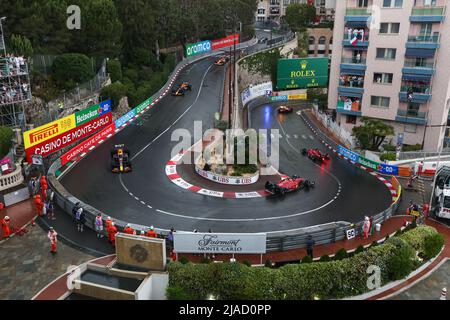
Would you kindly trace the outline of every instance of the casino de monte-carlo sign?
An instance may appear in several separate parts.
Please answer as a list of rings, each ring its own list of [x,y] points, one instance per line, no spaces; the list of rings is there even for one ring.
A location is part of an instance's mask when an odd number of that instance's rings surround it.
[[[180,232],[178,231],[174,233],[174,251],[178,253],[204,253],[227,254],[262,254],[266,253],[266,233],[242,234],[216,233],[202,233]]]

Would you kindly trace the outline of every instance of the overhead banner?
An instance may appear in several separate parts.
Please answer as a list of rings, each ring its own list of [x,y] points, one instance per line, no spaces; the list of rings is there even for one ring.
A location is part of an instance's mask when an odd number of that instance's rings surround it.
[[[112,113],[108,111],[108,113],[89,122],[81,125],[63,133],[46,140],[39,144],[29,148],[26,151],[27,157],[27,161],[30,163],[32,155],[36,154],[41,155],[45,157],[58,151],[63,148],[68,146],[93,134],[94,133],[103,129],[112,123]]]
[[[266,234],[261,233],[249,234],[235,234],[213,233],[196,233],[174,232],[174,251],[178,253],[204,253],[227,254],[262,254],[266,253]]]
[[[363,157],[353,151],[349,150],[342,146],[338,146],[338,153],[343,156],[363,166],[379,173],[389,175],[393,175],[397,176],[399,173],[399,167],[381,163],[376,162]]]
[[[53,139],[58,136],[67,132],[81,125],[91,121],[111,111],[111,101],[107,100],[81,111],[75,113],[71,115],[44,125],[26,132],[24,134],[24,141],[25,149],[28,149],[42,143]]]
[[[113,123],[107,127],[100,132],[88,139],[84,141],[66,153],[61,157],[61,165],[63,166],[69,162],[73,160],[83,153],[87,153],[91,147],[95,145],[102,140],[106,140],[108,136],[114,134],[115,128],[115,124]]]
[[[209,52],[212,50],[211,41],[207,40],[209,41],[204,41],[193,44],[190,44],[186,45],[186,57],[190,57],[196,55]]]
[[[277,89],[281,90],[284,89],[303,89],[319,87],[327,87],[328,83],[328,74],[329,58],[301,58],[299,59],[280,59],[278,62],[277,85]]]
[[[215,50],[223,48],[228,47],[239,44],[240,39],[239,38],[239,34],[235,34],[233,35],[227,36],[227,37],[215,40],[212,41],[212,50]]]

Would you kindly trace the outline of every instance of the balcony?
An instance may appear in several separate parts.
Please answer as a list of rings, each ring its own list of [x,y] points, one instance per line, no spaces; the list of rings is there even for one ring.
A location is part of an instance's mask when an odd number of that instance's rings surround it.
[[[426,125],[427,121],[427,113],[425,112],[421,112],[414,110],[403,110],[399,109],[396,117],[395,120],[399,122],[415,124],[422,125]]]
[[[404,75],[404,80],[411,80],[419,78],[420,80],[429,79],[431,78],[435,71],[434,64],[435,63],[423,63],[419,64],[415,61],[405,61],[404,67],[402,71]],[[407,78],[409,79],[405,79],[405,77]]]
[[[364,7],[360,8],[347,8],[345,18],[344,16],[344,21],[347,23],[364,23],[368,22],[371,17],[372,13],[368,11],[368,8]]]
[[[345,34],[343,39],[344,39],[342,43],[343,46],[349,48],[356,48],[360,49],[363,48],[367,48],[369,45],[369,35],[367,34],[364,35],[364,39],[361,39],[361,37],[358,38],[358,42],[355,44],[351,44],[351,40],[353,39],[353,36],[350,37],[348,34]]]
[[[349,58],[343,57],[341,61],[341,66],[340,64],[341,72],[341,73],[364,76],[367,68],[366,63],[366,59],[364,58],[359,59],[359,61],[355,58]]]
[[[401,93],[400,91],[399,97],[401,102],[409,102],[408,97],[408,91],[412,86],[413,93],[411,102],[421,104],[426,103],[431,99],[432,95],[431,93],[432,89],[431,85],[403,85],[401,88]]]
[[[349,115],[357,116],[361,117],[362,115],[361,109],[361,105],[360,101],[356,100],[352,101],[350,100],[347,102],[340,99],[339,99],[336,111],[339,113]]]
[[[362,98],[362,97],[364,93],[364,77],[348,76],[342,75],[339,82],[338,93],[343,96],[351,97],[356,98]]]
[[[410,18],[411,23],[412,22],[434,22],[438,23],[443,21],[444,20],[446,8],[444,7],[415,7],[412,11]]]
[[[406,48],[411,49],[438,49],[440,46],[439,41],[440,43],[440,35],[410,35],[406,44]]]

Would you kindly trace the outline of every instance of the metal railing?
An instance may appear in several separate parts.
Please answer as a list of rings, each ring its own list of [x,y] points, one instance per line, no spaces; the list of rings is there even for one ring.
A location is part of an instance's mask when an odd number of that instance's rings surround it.
[[[430,94],[432,90],[432,86],[430,85],[412,85],[410,86],[406,85],[402,85],[400,91],[403,92],[408,92],[408,90],[412,89],[413,91],[413,93],[422,94]]]
[[[355,57],[350,58],[344,57],[341,59],[341,63],[350,64],[358,64],[365,65],[366,63],[366,58],[360,58],[359,60]]]
[[[345,41],[349,41],[353,39],[354,37],[353,35],[345,34],[343,40]],[[358,37],[358,41],[365,41],[363,42],[369,41],[369,36],[370,36],[369,34],[365,34],[364,37],[364,39],[360,39],[360,37]]]
[[[439,43],[440,39],[440,35],[409,35],[408,38],[408,42],[421,43]]]
[[[403,110],[399,109],[397,113],[398,116],[415,118],[424,119],[428,118],[427,117],[427,112],[421,112],[414,110]]]
[[[412,11],[411,15],[414,16],[436,15],[444,15],[445,11],[445,7],[435,7],[429,8],[431,7],[427,7],[419,8],[421,7],[416,7],[412,9]]]
[[[369,16],[372,14],[367,10],[369,9],[365,7],[363,8],[347,8],[346,11],[346,15],[349,16]]]
[[[434,63],[432,62],[420,63],[418,64],[415,60],[411,61],[405,60],[404,67],[407,68],[414,68],[433,69],[434,67]]]

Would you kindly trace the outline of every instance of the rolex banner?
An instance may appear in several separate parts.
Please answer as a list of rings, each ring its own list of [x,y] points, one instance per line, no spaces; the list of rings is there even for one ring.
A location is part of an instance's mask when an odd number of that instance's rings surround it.
[[[280,59],[278,62],[277,85],[277,90],[292,89],[305,89],[319,87],[327,87],[328,83],[328,72],[329,58],[304,58],[302,59]]]

